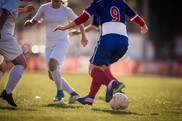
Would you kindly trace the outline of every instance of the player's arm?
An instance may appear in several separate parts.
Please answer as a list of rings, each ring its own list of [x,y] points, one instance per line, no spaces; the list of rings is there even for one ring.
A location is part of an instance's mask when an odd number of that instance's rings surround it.
[[[85,32],[89,32],[93,30],[94,30],[99,28],[91,24],[89,25],[84,28],[85,30]],[[78,35],[82,33],[78,30],[76,29],[75,29],[70,31],[70,35]]]
[[[125,12],[130,19],[130,21],[132,21],[139,25],[141,29],[141,33],[144,34],[148,31],[147,25],[146,24],[144,20],[136,13],[135,14],[135,10],[134,12],[129,5],[124,1],[123,2],[124,6],[125,4],[125,10],[126,8]]]
[[[24,13],[33,12],[35,8],[33,7],[35,6],[29,5],[27,6],[23,7],[25,8],[20,8],[18,9],[18,13]]]
[[[79,24],[81,34],[82,34],[81,44],[85,47],[88,43],[88,41],[85,34],[84,26],[81,24],[80,26]]]
[[[24,26],[32,26],[36,24],[42,22],[38,20],[42,20],[41,19],[45,10],[45,7],[41,6],[38,10],[36,14],[31,20],[27,20],[24,24]]]
[[[0,40],[1,38],[1,31],[8,17],[8,16],[10,13],[8,10],[4,9],[3,8],[2,13],[0,17]]]
[[[140,26],[141,30],[141,34],[145,34],[148,30],[148,28],[144,20],[138,15],[137,17],[133,19],[133,23],[134,22]]]
[[[60,25],[55,28],[54,31],[60,30],[64,31],[77,25],[79,25],[87,21],[90,17],[86,12],[83,12],[82,14],[69,24],[65,26],[60,26]]]
[[[98,29],[98,27],[94,25],[91,24],[85,27],[85,32],[89,32],[93,30]]]
[[[92,1],[87,9],[85,9],[83,13],[72,22],[69,24],[63,27],[61,26],[60,25],[55,28],[54,31],[60,30],[64,31],[65,30],[73,27],[77,25],[79,25],[87,21],[94,13],[96,8],[96,4],[95,1]]]

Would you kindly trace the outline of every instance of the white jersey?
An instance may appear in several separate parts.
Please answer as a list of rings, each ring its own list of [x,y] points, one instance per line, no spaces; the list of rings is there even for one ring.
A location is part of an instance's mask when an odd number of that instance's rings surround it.
[[[18,0],[0,0],[0,17],[2,13],[2,9],[5,9],[9,11],[10,12],[10,16],[9,14],[8,17],[2,29],[1,33],[1,37],[0,41],[5,40],[11,39],[14,33],[14,31],[16,19],[18,15],[18,10],[20,1]]]
[[[61,4],[59,8],[57,9],[52,8],[52,2],[41,5],[38,11],[34,17],[33,16],[33,20],[37,21],[41,20],[42,17],[45,22],[46,28],[46,46],[49,47],[54,45],[58,42],[56,41],[64,40],[68,40],[69,34],[68,30],[64,31],[58,31],[54,32],[54,29],[59,25],[65,26],[66,25],[71,21],[73,21],[77,16],[71,9],[67,7],[62,4]]]

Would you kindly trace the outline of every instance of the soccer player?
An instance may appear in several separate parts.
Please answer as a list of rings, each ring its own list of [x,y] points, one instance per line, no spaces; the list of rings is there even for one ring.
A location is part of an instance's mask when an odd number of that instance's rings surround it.
[[[93,19],[91,24],[85,27],[85,32],[89,32],[96,29],[97,31],[99,29],[100,23],[100,18],[96,12],[93,14]],[[124,87],[124,83],[123,85],[122,82],[118,81],[118,80],[111,72],[111,68],[110,70],[111,65],[108,66],[108,67],[104,69],[104,72],[108,75],[106,76],[110,76],[108,77],[117,81],[119,85]],[[76,30],[72,30],[70,33],[70,35],[76,35],[80,34],[80,32],[77,28]],[[124,93],[123,90],[119,89],[121,93]],[[115,90],[114,93],[118,92],[118,90]]]
[[[0,3],[0,54],[4,56],[5,61],[9,61],[13,63],[14,65],[9,75],[8,81],[6,87],[1,94],[0,97],[7,101],[9,104],[15,107],[17,107],[16,103],[14,101],[12,96],[12,92],[21,78],[22,75],[24,71],[27,66],[27,64],[24,56],[23,53],[16,40],[13,36],[15,26],[15,22],[18,15],[18,11],[20,0],[1,0]]]
[[[104,69],[108,68],[113,63],[118,61],[126,52],[128,48],[128,40],[126,27],[125,20],[125,14],[129,17],[131,21],[133,21],[141,27],[141,33],[144,34],[148,31],[148,29],[143,19],[137,14],[133,11],[125,1],[121,0],[93,0],[90,4],[88,8],[84,10],[84,12],[71,23],[67,25],[62,27],[61,25],[57,27],[56,27],[54,31],[58,30],[62,30],[63,31],[72,27],[76,25],[78,25],[87,21],[94,13],[95,12],[99,15],[101,23],[102,28],[101,29],[101,35],[100,39],[90,60],[89,71],[90,76],[91,74],[92,80],[92,81],[89,94],[85,97],[77,98],[77,102],[78,101],[83,104],[87,104],[92,105],[96,94],[100,88],[102,84],[107,86],[105,99],[107,103],[108,101],[109,103],[112,98],[114,89],[116,94],[116,92],[121,90],[124,86],[123,84],[118,84],[116,80],[113,79],[105,73]]]
[[[1,54],[0,56],[0,82],[1,80],[1,79],[4,74],[6,70],[6,64],[4,60],[4,58]],[[33,12],[34,10],[34,6],[30,5],[27,6],[23,8],[19,8],[18,11],[18,13],[22,13]]]
[[[60,101],[64,96],[63,90],[67,91],[71,96],[68,103],[74,103],[79,96],[75,91],[67,82],[61,75],[60,71],[60,67],[63,62],[64,59],[70,46],[68,31],[65,31],[53,32],[53,30],[58,24],[65,25],[72,21],[77,17],[73,11],[69,8],[64,5],[63,3],[67,4],[67,1],[56,0],[52,0],[50,3],[42,4],[35,16],[30,20],[25,21],[25,26],[32,26],[38,23],[41,18],[43,18],[45,22],[46,28],[46,42],[45,57],[46,65],[49,75],[50,79],[54,80],[55,83],[57,87],[57,94],[53,100],[56,101]],[[87,46],[88,41],[86,38],[84,29],[82,25],[80,25],[80,29],[82,33],[82,38],[81,42],[83,46]]]

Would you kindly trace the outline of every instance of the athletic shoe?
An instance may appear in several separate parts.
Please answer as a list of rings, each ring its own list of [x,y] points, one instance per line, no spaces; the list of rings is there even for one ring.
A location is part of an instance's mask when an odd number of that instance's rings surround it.
[[[63,91],[61,90],[57,90],[57,94],[55,98],[54,97],[53,101],[59,101],[63,99],[64,95]]]
[[[120,83],[122,84],[119,84],[115,90],[114,89],[113,94],[117,93],[118,92],[125,93],[121,90],[125,87],[124,83]]]
[[[76,100],[82,104],[85,105],[85,104],[92,105],[94,100],[95,96],[90,96],[86,95],[88,96],[77,98]]]
[[[75,92],[72,92],[68,102],[69,104],[73,104],[76,100],[76,99],[80,97],[80,95]]]
[[[112,100],[113,94],[113,90],[117,88],[117,81],[115,80],[110,80],[110,81],[107,86],[105,100],[107,101],[105,102],[110,102],[111,98]]]
[[[14,101],[12,95],[13,94],[7,94],[5,90],[2,91],[4,92],[2,92],[0,97],[7,101],[11,106],[17,107],[17,106]]]

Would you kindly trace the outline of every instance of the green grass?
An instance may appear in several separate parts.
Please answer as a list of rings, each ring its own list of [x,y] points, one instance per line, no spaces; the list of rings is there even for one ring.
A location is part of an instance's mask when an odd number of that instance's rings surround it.
[[[110,107],[110,105],[104,101],[105,97],[105,86],[102,86],[97,95],[92,106],[82,105],[77,102],[74,104],[67,104],[68,98],[69,100],[69,96],[65,91],[65,98],[61,101],[56,103],[52,101],[53,98],[56,94],[56,88],[54,82],[48,79],[48,75],[45,73],[36,72],[32,73],[28,72],[25,72],[21,80],[13,92],[14,99],[18,106],[17,108],[12,107],[7,104],[4,100],[0,99],[0,121],[52,121],[50,120],[59,121],[182,121],[182,78],[169,77],[153,76],[136,75],[128,76],[119,76],[118,78],[124,82],[126,86],[125,90],[124,90],[130,101],[129,106],[126,110],[113,111]],[[90,87],[91,79],[87,74],[63,74],[64,77],[69,83],[81,96],[85,96],[88,92]],[[8,74],[7,72],[0,82],[0,92],[4,89],[7,82]],[[36,95],[40,97],[40,99],[35,99]]]

